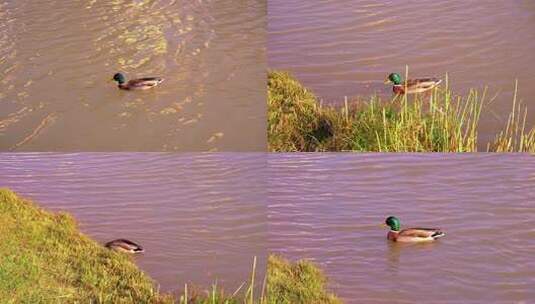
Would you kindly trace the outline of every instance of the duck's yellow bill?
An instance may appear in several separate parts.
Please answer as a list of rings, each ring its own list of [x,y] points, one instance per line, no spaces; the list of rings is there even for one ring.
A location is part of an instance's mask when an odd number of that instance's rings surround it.
[[[391,83],[390,79],[386,78],[384,82],[384,84],[388,84]]]
[[[382,227],[389,227],[387,224],[383,223],[379,225]]]

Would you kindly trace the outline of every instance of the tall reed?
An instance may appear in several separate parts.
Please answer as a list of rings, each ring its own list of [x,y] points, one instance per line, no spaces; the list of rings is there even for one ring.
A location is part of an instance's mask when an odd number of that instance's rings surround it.
[[[256,255],[253,259],[252,269],[250,279],[248,282],[244,282],[231,294],[227,295],[217,284],[213,284],[210,290],[203,292],[190,292],[186,283],[183,293],[180,295],[178,303],[181,304],[261,304],[265,303],[264,290],[265,286],[262,287],[262,295],[255,298],[254,290],[256,289],[255,283],[257,263],[257,258]],[[247,290],[242,288],[247,285]]]
[[[515,80],[515,88],[513,98],[512,109],[510,113],[504,130],[497,134],[493,142],[488,144],[487,151],[506,152],[535,152],[535,127],[528,131],[526,128],[526,123],[528,115],[528,109],[521,103],[523,102],[517,100],[518,80]]]

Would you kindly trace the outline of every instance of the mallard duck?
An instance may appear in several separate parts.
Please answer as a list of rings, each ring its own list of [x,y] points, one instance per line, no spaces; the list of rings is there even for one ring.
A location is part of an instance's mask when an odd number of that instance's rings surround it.
[[[391,73],[385,81],[385,84],[393,83],[393,92],[400,95],[407,94],[412,94],[425,92],[432,89],[438,85],[443,81],[437,78],[428,78],[412,79],[408,79],[406,85],[407,89],[405,93],[405,81],[403,81],[400,75],[396,73]]]
[[[144,252],[144,251],[143,247],[129,240],[125,239],[115,239],[105,244],[105,247],[115,250],[130,253],[140,253]]]
[[[128,80],[130,81],[126,82],[125,76],[121,73],[116,73],[113,78],[113,80],[117,81],[119,89],[128,90],[144,90],[152,88],[158,85],[163,82],[164,78],[155,77],[151,77]]]
[[[385,221],[385,226],[390,227],[390,230],[387,235],[387,239],[391,241],[398,242],[424,242],[433,241],[446,235],[440,229],[426,228],[412,228],[404,229],[400,231],[400,223],[399,219],[393,216],[389,216]]]

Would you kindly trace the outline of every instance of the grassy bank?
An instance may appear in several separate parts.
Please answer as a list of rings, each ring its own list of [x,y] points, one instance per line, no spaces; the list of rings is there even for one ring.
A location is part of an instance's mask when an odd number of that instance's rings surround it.
[[[456,96],[448,89],[438,89],[429,94],[406,97],[398,97],[393,100],[383,101],[373,96],[369,100],[347,103],[342,107],[322,106],[315,95],[304,87],[294,78],[286,72],[273,71],[268,74],[268,136],[269,150],[279,152],[302,151],[360,151],[385,152],[477,152],[480,115],[486,104],[485,92],[481,93],[473,89],[466,97]],[[525,122],[528,111],[516,100],[516,93],[512,110],[508,123],[492,143],[488,143],[488,151],[505,152],[535,152],[535,129],[526,130]]]
[[[309,261],[303,260],[292,263],[285,259],[275,255],[271,255],[268,260],[267,285],[267,304],[307,304],[311,303],[320,304],[338,304],[342,303],[334,294],[327,292],[326,285],[327,280],[322,271]]]

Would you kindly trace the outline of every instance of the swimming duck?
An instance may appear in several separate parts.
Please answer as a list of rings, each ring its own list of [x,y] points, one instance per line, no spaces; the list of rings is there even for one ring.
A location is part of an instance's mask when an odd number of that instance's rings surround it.
[[[398,242],[424,242],[433,241],[446,235],[440,229],[426,228],[412,228],[404,229],[400,231],[400,223],[399,219],[394,216],[389,216],[385,221],[385,226],[390,227],[390,230],[387,235],[387,239],[391,241]]]
[[[113,80],[117,81],[119,89],[128,90],[144,90],[152,88],[160,84],[165,79],[157,77],[151,77],[129,80],[127,83],[125,76],[121,73],[116,73],[113,78]]]
[[[443,81],[437,78],[431,78],[409,79],[407,81],[407,89],[405,93],[405,81],[403,81],[398,73],[391,73],[385,81],[385,84],[393,83],[393,92],[400,95],[407,94],[412,94],[425,92],[432,89],[438,85]]]
[[[143,247],[129,240],[125,239],[115,239],[105,244],[105,247],[115,250],[130,253],[140,253],[144,252],[144,251]]]

